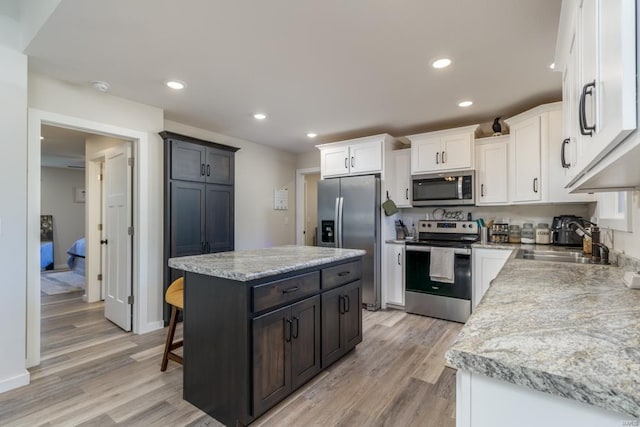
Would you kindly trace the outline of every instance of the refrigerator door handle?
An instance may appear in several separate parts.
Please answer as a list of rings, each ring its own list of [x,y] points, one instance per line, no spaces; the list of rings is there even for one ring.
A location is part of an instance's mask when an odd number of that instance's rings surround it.
[[[339,203],[340,197],[336,197],[335,201],[334,218],[334,245],[337,249],[339,246],[340,233],[339,228],[340,221],[339,208],[340,204]]]
[[[338,238],[338,248],[343,248],[343,207],[344,199],[343,197],[339,197],[339,209],[338,207],[339,213],[338,212],[339,218],[338,222],[339,221],[336,227],[339,231]]]

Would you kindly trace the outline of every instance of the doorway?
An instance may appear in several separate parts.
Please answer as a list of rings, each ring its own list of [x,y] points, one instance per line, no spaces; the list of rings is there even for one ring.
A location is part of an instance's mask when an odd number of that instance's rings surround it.
[[[28,167],[30,171],[28,179],[27,236],[27,355],[26,367],[32,367],[40,364],[41,346],[41,315],[39,254],[40,238],[41,152],[41,125],[49,125],[128,141],[134,159],[148,154],[148,134],[124,128],[34,109],[30,109],[28,116]],[[142,214],[147,211],[148,198],[138,190],[140,185],[148,185],[148,163],[140,162],[145,166],[138,168],[130,177],[131,187],[136,196],[131,198],[131,215],[133,219],[131,230],[132,237],[130,246],[133,259],[132,265],[148,265],[148,260],[140,256],[141,249],[147,253],[150,249],[147,241],[141,239],[139,235],[148,236],[147,227],[142,225],[141,233],[135,234],[135,230],[140,227]],[[147,283],[148,268],[141,267],[131,270],[132,293],[140,296],[136,301],[130,300],[132,306],[131,325],[134,333],[142,333],[163,327],[162,321],[146,320],[147,301],[149,297],[146,287],[142,290],[140,283]],[[100,257],[92,257],[89,253],[88,260]]]
[[[316,246],[317,214],[317,188],[320,177],[320,168],[309,168],[305,169],[298,169],[296,172],[296,245]]]

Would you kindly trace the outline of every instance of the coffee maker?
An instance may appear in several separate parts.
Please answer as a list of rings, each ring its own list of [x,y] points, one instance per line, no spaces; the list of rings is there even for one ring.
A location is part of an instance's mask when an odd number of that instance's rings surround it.
[[[583,246],[582,237],[575,232],[575,227],[570,223],[575,222],[586,228],[589,227],[592,223],[584,218],[573,215],[562,215],[554,217],[551,228],[552,234],[552,244],[559,246],[576,246],[574,247]]]

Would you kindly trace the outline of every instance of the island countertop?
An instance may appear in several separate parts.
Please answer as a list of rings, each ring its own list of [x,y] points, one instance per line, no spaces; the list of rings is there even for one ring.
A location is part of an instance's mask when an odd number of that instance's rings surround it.
[[[520,385],[532,389],[590,404],[623,414],[640,417],[640,291],[627,288],[623,282],[624,269],[615,267],[526,260],[515,259],[515,250],[445,356],[448,366]]]
[[[367,252],[357,249],[345,249],[305,246],[288,245],[275,247],[251,250],[244,250],[174,258],[168,260],[169,267],[185,271],[243,282],[334,262],[362,256]]]

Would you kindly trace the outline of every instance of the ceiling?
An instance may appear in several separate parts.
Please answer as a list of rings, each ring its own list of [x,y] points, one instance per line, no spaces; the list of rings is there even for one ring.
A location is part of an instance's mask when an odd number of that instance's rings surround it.
[[[111,94],[162,108],[167,119],[294,152],[312,151],[315,144],[385,132],[395,136],[490,121],[497,116],[508,117],[540,103],[561,100],[561,76],[547,67],[553,60],[561,0],[410,0],[400,1],[378,0],[269,1],[175,0],[63,0],[27,48],[31,70],[83,86],[94,80],[109,81]],[[436,70],[429,64],[439,57],[450,57],[453,62],[448,68]],[[180,79],[188,85],[183,91],[173,91],[163,84],[169,79]],[[259,122],[252,117],[255,112],[265,112],[268,118]],[[463,109],[456,105],[467,98],[475,104]],[[308,132],[318,133],[317,139],[306,138]]]
[[[85,167],[85,139],[94,135],[84,132],[63,128],[46,125],[42,125],[41,130],[41,165],[47,167],[82,169]]]

